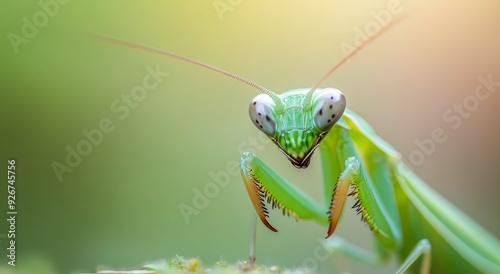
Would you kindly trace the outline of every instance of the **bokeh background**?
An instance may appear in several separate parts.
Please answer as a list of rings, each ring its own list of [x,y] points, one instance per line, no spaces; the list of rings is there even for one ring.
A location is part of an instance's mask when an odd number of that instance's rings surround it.
[[[193,206],[194,193],[214,181],[209,174],[225,171],[227,164],[238,160],[243,150],[253,149],[265,160],[319,202],[322,196],[318,154],[308,170],[296,170],[272,144],[252,146],[247,142],[260,134],[248,119],[247,107],[257,90],[229,78],[189,64],[133,49],[99,42],[87,38],[84,34],[100,34],[134,41],[180,54],[231,71],[277,92],[311,86],[344,56],[341,44],[353,44],[357,28],[363,29],[374,20],[372,13],[387,9],[388,1],[220,1],[69,1],[58,8],[27,42],[13,47],[9,34],[23,35],[24,18],[32,22],[43,9],[37,2],[4,1],[0,13],[0,76],[1,170],[4,175],[8,159],[17,159],[17,272],[29,273],[34,266],[39,273],[91,272],[101,265],[119,268],[136,267],[147,261],[177,256],[198,257],[208,266],[223,258],[230,263],[247,259],[251,205],[239,175],[230,175],[228,184],[187,222],[179,210],[181,204]],[[405,160],[417,148],[415,141],[429,138],[433,129],[443,128],[448,138],[414,170],[430,185],[496,236],[500,236],[499,199],[500,183],[500,87],[476,107],[457,129],[442,119],[443,113],[474,93],[479,77],[491,74],[494,80],[500,81],[500,2],[482,0],[473,2],[449,1],[401,1],[403,20],[337,71],[323,85],[339,88],[348,97],[348,106],[364,117],[380,135],[399,150]],[[257,263],[299,268],[313,253],[327,229],[307,220],[296,222],[277,213],[270,220],[281,232],[273,233],[258,224]],[[52,166],[55,161],[65,165],[68,145],[74,149],[85,137],[81,131],[95,129],[104,118],[111,120],[114,127],[81,163],[58,179]],[[141,84],[149,66],[170,74],[122,120],[110,105]],[[371,248],[370,231],[351,210],[346,210],[337,233],[364,247]],[[372,267],[338,255],[318,264],[318,272],[348,271],[355,273],[374,272]],[[0,228],[1,272],[12,271],[6,264],[6,224],[3,220]],[[2,176],[1,209],[6,207],[6,178]],[[393,259],[380,273],[392,271],[396,263]],[[228,8],[218,14],[213,4]],[[2,209],[1,221],[7,217]]]

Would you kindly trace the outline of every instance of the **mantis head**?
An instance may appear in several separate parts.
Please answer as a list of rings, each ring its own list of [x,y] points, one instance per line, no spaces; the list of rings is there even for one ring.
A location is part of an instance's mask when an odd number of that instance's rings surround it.
[[[255,126],[270,138],[285,155],[296,168],[307,168],[310,162],[311,157],[323,138],[340,118],[345,110],[346,104],[346,100],[343,94],[339,90],[331,88],[326,88],[307,91],[307,89],[292,91],[279,95],[272,93],[261,94],[256,96],[251,102],[249,108],[250,117]]]

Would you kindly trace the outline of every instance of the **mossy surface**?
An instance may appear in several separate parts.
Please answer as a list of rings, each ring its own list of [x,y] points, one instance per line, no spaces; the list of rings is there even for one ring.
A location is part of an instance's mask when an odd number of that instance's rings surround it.
[[[134,270],[117,270],[108,268],[100,267],[96,273],[99,274],[175,274],[181,273],[186,274],[192,273],[201,274],[212,274],[219,273],[224,274],[237,273],[260,274],[289,274],[316,273],[312,270],[308,269],[287,269],[276,266],[263,266],[257,265],[251,268],[248,262],[238,262],[234,264],[230,264],[222,260],[216,262],[213,267],[204,266],[198,258],[185,258],[178,256],[170,260],[161,260],[146,264],[142,268]]]

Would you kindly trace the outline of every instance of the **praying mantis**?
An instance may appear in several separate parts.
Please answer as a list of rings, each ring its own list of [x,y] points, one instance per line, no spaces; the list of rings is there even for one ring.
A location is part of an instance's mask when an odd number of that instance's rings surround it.
[[[256,155],[246,152],[241,157],[240,168],[244,184],[257,216],[268,229],[278,232],[269,221],[269,206],[276,207],[296,219],[312,220],[327,227],[326,239],[323,246],[329,251],[340,253],[370,264],[379,264],[388,260],[390,254],[395,253],[402,262],[396,273],[419,269],[421,273],[500,273],[500,243],[496,238],[427,185],[404,164],[398,152],[390,145],[378,136],[368,123],[352,111],[346,108],[346,97],[336,88],[320,88],[321,84],[339,67],[388,29],[386,28],[363,43],[336,65],[311,88],[301,88],[277,94],[261,86],[229,72],[179,55],[139,44],[108,37],[96,37],[101,40],[159,54],[203,67],[228,76],[251,86],[263,92],[250,101],[249,112],[253,124],[268,137],[294,166],[300,169],[307,168],[315,150],[319,148],[323,177],[324,201],[320,205],[276,172]],[[373,250],[364,250],[334,234],[348,195],[357,199],[353,207],[371,229],[374,239]],[[250,266],[255,262],[255,226],[252,232],[250,255]]]

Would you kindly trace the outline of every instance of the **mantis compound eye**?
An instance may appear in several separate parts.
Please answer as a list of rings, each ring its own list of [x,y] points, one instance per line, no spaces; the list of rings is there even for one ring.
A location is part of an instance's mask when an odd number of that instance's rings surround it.
[[[249,111],[250,117],[255,126],[260,130],[270,137],[273,137],[276,131],[276,121],[275,104],[271,97],[266,94],[259,94],[252,100],[249,107]]]
[[[317,90],[313,98],[314,118],[314,122],[315,126],[323,132],[327,131],[339,120],[343,113],[345,109],[346,105],[346,100],[343,94],[339,90],[331,88],[325,88],[327,89]]]

